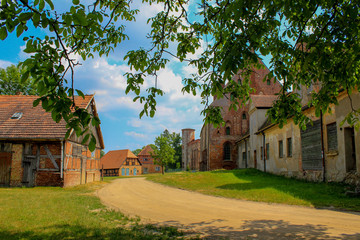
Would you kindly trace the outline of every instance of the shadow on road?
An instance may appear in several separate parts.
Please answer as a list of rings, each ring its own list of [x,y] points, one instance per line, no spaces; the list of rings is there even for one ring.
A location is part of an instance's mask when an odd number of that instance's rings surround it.
[[[184,226],[175,221],[164,222],[160,225],[169,225],[178,227],[182,229],[187,233],[192,235],[196,233],[200,234],[202,238],[210,240],[215,239],[268,239],[272,240],[305,239],[323,239],[327,240],[333,239],[360,240],[360,229],[358,234],[343,234],[339,236],[332,236],[327,233],[328,228],[324,226],[307,224],[299,225],[291,224],[288,222],[283,221],[265,220],[245,221],[239,228],[227,227],[225,223],[223,227],[214,227],[210,225],[216,222],[220,223],[224,220],[218,219],[207,222],[199,222]]]

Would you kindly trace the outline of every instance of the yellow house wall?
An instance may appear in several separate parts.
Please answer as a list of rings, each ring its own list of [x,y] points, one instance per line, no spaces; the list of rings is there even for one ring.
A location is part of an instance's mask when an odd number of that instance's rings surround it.
[[[295,176],[297,177],[301,175],[301,144],[300,131],[299,127],[294,124],[293,120],[288,120],[288,123],[284,125],[282,129],[281,129],[276,126],[270,129],[265,132],[265,143],[269,143],[269,159],[266,160],[266,171],[277,174],[280,174],[288,176]],[[292,156],[287,156],[287,138],[292,138]],[[283,142],[283,156],[281,159],[279,156],[279,142],[281,139]],[[260,164],[260,169],[264,168],[264,164],[262,160]]]

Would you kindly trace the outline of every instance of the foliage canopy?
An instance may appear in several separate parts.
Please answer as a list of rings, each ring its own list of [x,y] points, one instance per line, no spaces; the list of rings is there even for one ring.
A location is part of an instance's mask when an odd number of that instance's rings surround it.
[[[34,85],[33,79],[30,78],[25,81],[21,81],[21,77],[24,71],[25,70],[20,67],[16,67],[15,65],[11,65],[6,68],[7,69],[0,68],[0,94],[3,95],[14,95],[18,94],[33,95],[37,95],[36,88],[35,83]]]
[[[299,0],[295,1],[279,0],[235,0],[215,1],[199,0],[199,8],[195,10],[188,10],[189,0],[144,0],[143,4],[161,4],[164,10],[149,19],[151,30],[148,36],[152,44],[150,48],[129,51],[125,58],[134,72],[127,73],[127,85],[126,93],[133,92],[137,95],[134,100],[143,103],[144,108],[139,115],[154,116],[156,109],[156,96],[164,93],[156,84],[141,93],[141,87],[147,77],[154,76],[157,82],[157,74],[160,69],[165,68],[170,58],[174,57],[196,68],[198,73],[184,80],[184,92],[200,94],[205,107],[202,112],[206,123],[220,124],[222,120],[219,109],[209,106],[209,96],[223,97],[230,92],[234,97],[231,107],[237,108],[239,104],[248,101],[250,92],[249,75],[254,67],[259,67],[258,59],[268,55],[270,59],[270,72],[267,78],[284,83],[278,100],[269,112],[271,119],[282,125],[288,117],[293,116],[296,123],[303,125],[309,120],[301,113],[300,95],[286,93],[291,89],[299,89],[302,84],[308,87],[317,80],[323,88],[318,92],[313,92],[311,104],[316,108],[317,114],[328,111],[330,104],[337,103],[336,96],[341,89],[350,92],[356,90],[359,85],[360,51],[360,7],[358,1],[344,0]],[[26,44],[25,52],[32,55],[22,63],[26,70],[21,78],[24,80],[31,76],[36,84],[40,99],[33,104],[42,103],[43,108],[54,113],[54,120],[59,121],[63,118],[72,129],[79,135],[87,132],[89,124],[98,125],[100,120],[83,110],[74,106],[73,97],[75,93],[82,96],[83,92],[74,89],[74,67],[80,63],[73,56],[78,55],[84,60],[97,54],[106,56],[122,41],[126,39],[124,22],[133,21],[138,10],[132,9],[130,0],[94,0],[92,4],[86,6],[78,0],[73,0],[67,11],[60,12],[56,11],[53,0],[2,0],[0,8],[0,40],[4,39],[14,30],[19,38],[30,25],[46,30],[48,34],[42,39],[35,37],[25,38]],[[354,109],[345,119],[350,123],[359,125],[359,110]],[[232,79],[235,74],[241,75],[242,81],[238,82]]]
[[[164,168],[175,162],[174,156],[175,154],[175,150],[171,145],[172,142],[171,137],[161,134],[160,136],[156,137],[154,144],[155,145],[151,145],[153,151],[151,152],[150,153],[156,165],[160,165],[162,170],[162,174],[164,174]]]

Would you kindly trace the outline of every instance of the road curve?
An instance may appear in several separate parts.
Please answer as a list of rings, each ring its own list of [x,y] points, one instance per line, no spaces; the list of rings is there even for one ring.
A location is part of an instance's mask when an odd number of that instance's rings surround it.
[[[148,181],[143,178],[123,178],[114,181],[96,192],[104,204],[131,216],[140,216],[142,221],[176,226],[189,232],[199,232],[205,239],[217,239],[221,238],[240,239],[340,239],[360,239],[360,213],[354,212],[346,212],[276,204],[270,204],[238,200],[209,196],[189,191],[169,187]]]

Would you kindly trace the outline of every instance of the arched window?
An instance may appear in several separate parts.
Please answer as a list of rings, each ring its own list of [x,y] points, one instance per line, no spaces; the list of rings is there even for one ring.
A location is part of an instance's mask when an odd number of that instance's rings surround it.
[[[230,126],[226,127],[226,135],[230,135],[230,127],[228,127]]]
[[[227,160],[231,160],[231,146],[229,142],[226,142],[223,147],[224,149],[223,148],[224,152],[224,158],[225,162]]]
[[[247,113],[243,112],[242,117],[242,119],[246,119],[247,117],[246,118],[246,114]]]

